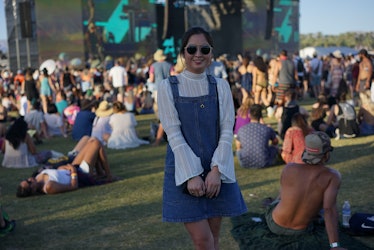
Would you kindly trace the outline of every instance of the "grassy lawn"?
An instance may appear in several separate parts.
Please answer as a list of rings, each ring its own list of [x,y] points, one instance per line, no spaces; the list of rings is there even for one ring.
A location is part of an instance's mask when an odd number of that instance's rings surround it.
[[[111,168],[114,175],[121,177],[121,180],[107,185],[84,188],[76,191],[62,194],[24,198],[16,198],[15,194],[18,183],[32,173],[34,169],[12,169],[0,168],[0,183],[2,194],[0,201],[7,212],[17,222],[16,231],[0,239],[0,249],[128,249],[193,249],[190,240],[182,224],[161,223],[163,168],[166,145],[165,143],[158,147],[148,145],[133,149],[121,150],[107,150]],[[339,213],[344,200],[350,200],[353,212],[374,212],[374,195],[372,189],[374,166],[374,136],[332,141],[335,148],[329,165],[342,173],[343,182],[338,199]],[[237,178],[250,212],[262,212],[261,202],[263,198],[276,196],[279,188],[279,178],[283,165],[260,170],[240,169],[235,157]],[[72,149],[75,143],[72,139],[54,138],[37,146],[38,150],[51,149],[64,153]],[[221,232],[221,249],[239,249],[231,234],[232,225],[230,218],[224,218]],[[149,136],[149,123],[155,120],[153,115],[137,116],[139,136]],[[358,239],[374,249],[374,239],[362,237]],[[275,124],[274,120],[265,119],[270,123]]]

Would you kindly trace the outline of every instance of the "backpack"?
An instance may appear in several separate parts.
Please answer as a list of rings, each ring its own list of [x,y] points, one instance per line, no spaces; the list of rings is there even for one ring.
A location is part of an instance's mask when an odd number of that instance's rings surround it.
[[[341,117],[346,120],[344,121],[351,120],[355,120],[356,118],[356,114],[353,106],[347,103],[339,103],[339,107],[340,107],[343,113],[339,118]]]
[[[301,73],[305,71],[304,65],[302,60],[300,58],[298,59],[297,60],[297,72]]]

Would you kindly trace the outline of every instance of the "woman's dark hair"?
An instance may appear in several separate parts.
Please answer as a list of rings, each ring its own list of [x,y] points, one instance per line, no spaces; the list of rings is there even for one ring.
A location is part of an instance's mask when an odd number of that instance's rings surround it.
[[[209,32],[208,32],[204,29],[200,27],[193,27],[191,28],[185,32],[182,38],[182,41],[180,50],[180,54],[183,55],[184,50],[189,40],[192,35],[203,34],[205,37],[210,46],[213,48],[213,39]]]
[[[254,60],[254,66],[262,72],[267,73],[267,66],[262,57],[261,56],[257,56]]]
[[[61,89],[60,94],[62,99],[65,100],[67,99],[67,97],[66,93],[62,90]]]
[[[44,76],[47,77],[49,76],[47,68],[43,68],[43,70],[42,71]]]
[[[343,79],[341,79],[341,82],[340,80],[337,92],[337,96],[339,101],[345,101],[346,101],[347,97],[348,92],[349,94],[348,86],[345,80]],[[344,100],[343,99],[344,97]]]
[[[30,186],[29,186],[26,188],[22,187],[21,184],[17,187],[17,190],[16,195],[19,199],[20,198],[28,197],[32,195],[32,190]]]
[[[56,105],[53,103],[49,103],[47,107],[47,113],[49,114],[53,114],[58,113],[58,111]]]
[[[304,137],[308,134],[309,134],[309,127],[306,119],[305,116],[300,113],[295,113],[292,117],[292,121],[291,119],[292,126],[294,126],[298,127],[302,130]]]
[[[20,117],[13,122],[8,129],[5,137],[13,147],[16,150],[20,146],[21,142],[24,142],[27,132],[28,128],[28,124],[26,123],[22,117]]]

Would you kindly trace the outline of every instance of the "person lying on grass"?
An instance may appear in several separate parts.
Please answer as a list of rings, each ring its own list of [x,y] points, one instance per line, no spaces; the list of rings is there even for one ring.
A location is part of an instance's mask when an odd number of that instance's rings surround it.
[[[37,194],[53,194],[76,190],[80,187],[101,184],[105,182],[111,182],[112,178],[105,150],[99,140],[91,137],[85,136],[78,143],[72,152],[68,154],[77,154],[71,164],[61,166],[56,169],[44,169],[34,177],[30,177],[27,179],[20,182],[16,193],[17,197],[25,197]]]

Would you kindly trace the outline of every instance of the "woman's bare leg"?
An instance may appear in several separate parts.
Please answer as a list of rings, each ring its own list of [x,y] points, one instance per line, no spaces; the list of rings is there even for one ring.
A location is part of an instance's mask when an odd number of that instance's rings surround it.
[[[96,164],[98,157],[98,153],[99,147],[101,144],[98,140],[93,138],[89,138],[89,139],[85,145],[80,149],[78,154],[74,159],[72,163],[72,165],[79,165],[84,161],[86,161],[90,168],[90,174],[92,174],[94,170],[93,168],[97,165]]]
[[[219,234],[221,222],[221,217],[217,218],[213,218],[206,220],[202,220],[197,222],[185,223],[185,226],[190,235],[196,250],[219,250],[218,242],[219,244]]]
[[[89,136],[83,136],[76,145],[73,150],[74,151],[80,152],[84,147],[87,143],[90,138]]]
[[[215,250],[218,250],[219,248],[219,236],[221,227],[222,217],[214,217],[216,218],[212,218],[208,219],[208,222],[212,232],[214,240],[214,244]]]

